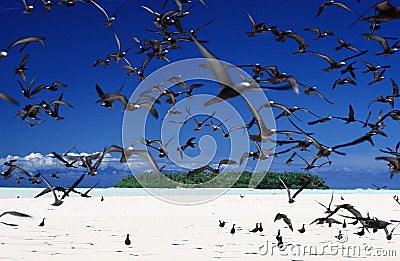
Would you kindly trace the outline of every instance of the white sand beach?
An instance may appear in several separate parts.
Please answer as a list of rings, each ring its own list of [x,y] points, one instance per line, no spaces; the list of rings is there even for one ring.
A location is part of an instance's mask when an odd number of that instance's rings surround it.
[[[295,203],[288,205],[286,194],[262,194],[224,195],[207,203],[189,206],[173,204],[158,199],[152,196],[105,196],[102,203],[100,194],[98,190],[91,198],[69,197],[60,207],[51,206],[52,197],[0,199],[0,211],[14,210],[32,215],[32,219],[6,215],[0,218],[2,222],[19,224],[15,227],[0,224],[0,260],[88,260],[133,260],[134,256],[137,260],[208,260],[212,259],[259,260],[324,260],[328,259],[353,260],[396,260],[400,254],[400,227],[394,231],[392,240],[388,241],[383,229],[373,234],[371,230],[361,237],[353,233],[360,231],[360,224],[350,225],[351,219],[347,219],[347,227],[337,224],[309,225],[314,219],[326,216],[325,209],[314,200],[328,205],[331,197],[330,193],[305,193],[298,196]],[[332,205],[350,203],[366,217],[368,211],[370,216],[385,220],[400,219],[400,205],[393,200],[393,193],[357,193],[341,194],[335,192]],[[286,214],[292,220],[294,231],[290,231],[282,219],[274,222],[274,217],[278,212]],[[276,246],[276,235],[279,228],[285,247],[280,251]],[[258,221],[262,223],[264,231],[255,233],[250,232]],[[129,247],[123,243],[128,232],[133,243]],[[236,223],[236,234],[230,234],[230,228]],[[306,231],[302,234],[297,231],[304,223]],[[218,220],[223,220],[228,223],[221,229]],[[342,222],[344,218],[335,213],[334,218]],[[353,216],[348,212],[340,209],[339,214]],[[339,234],[340,229],[343,235],[340,240],[334,237]],[[46,224],[42,227],[38,226],[44,217]],[[397,224],[388,225],[389,232]]]

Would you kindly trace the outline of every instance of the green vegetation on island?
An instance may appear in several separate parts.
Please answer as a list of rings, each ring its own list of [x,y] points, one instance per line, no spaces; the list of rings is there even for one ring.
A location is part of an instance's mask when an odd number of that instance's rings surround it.
[[[202,173],[196,174],[190,177],[187,177],[186,173],[176,173],[162,174],[166,178],[161,178],[152,173],[147,173],[125,176],[113,187],[120,188],[141,188],[145,187],[150,188],[176,188],[180,187],[185,188],[224,188],[228,187],[235,188],[245,188],[254,187],[258,189],[282,189],[284,188],[278,177],[285,181],[288,187],[292,189],[300,188],[304,183],[304,176],[311,178],[312,182],[305,188],[310,189],[327,189],[329,188],[319,176],[295,172],[291,172],[277,173],[273,172],[255,173],[245,171],[240,174],[235,172],[225,172],[215,176],[210,173]]]

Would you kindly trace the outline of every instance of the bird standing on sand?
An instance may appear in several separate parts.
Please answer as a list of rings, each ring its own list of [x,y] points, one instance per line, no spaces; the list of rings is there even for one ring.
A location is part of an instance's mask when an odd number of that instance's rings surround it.
[[[363,236],[365,234],[365,230],[363,226],[362,229],[362,230],[355,233],[353,234],[358,234],[356,235]]]
[[[234,223],[230,231],[231,234],[235,234],[236,230],[235,229],[235,225]]]
[[[258,229],[259,232],[263,232],[264,228],[263,230],[262,224],[260,221]]]
[[[128,233],[125,240],[125,245],[130,245],[131,244],[131,240],[129,238],[129,233]]]
[[[300,233],[304,233],[305,231],[305,225],[303,224],[301,229],[298,229],[298,230]]]
[[[255,233],[259,231],[259,226],[257,222],[255,227],[256,228],[254,228],[248,232],[250,232]]]

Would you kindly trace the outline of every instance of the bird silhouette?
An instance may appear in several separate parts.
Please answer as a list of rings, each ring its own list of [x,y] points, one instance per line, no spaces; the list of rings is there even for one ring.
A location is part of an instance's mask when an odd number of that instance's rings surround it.
[[[43,218],[41,222],[38,226],[43,227],[45,224],[44,220],[45,222],[45,218]]]
[[[125,242],[125,245],[130,245],[131,243],[131,241],[129,237],[129,233],[128,233],[124,242]]]
[[[235,228],[235,224],[234,223],[230,231],[231,234],[235,234],[236,230]]]

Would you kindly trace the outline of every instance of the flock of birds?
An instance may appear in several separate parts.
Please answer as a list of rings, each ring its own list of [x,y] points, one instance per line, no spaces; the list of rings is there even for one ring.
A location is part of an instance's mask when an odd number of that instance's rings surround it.
[[[215,115],[192,115],[188,106],[186,112],[177,110],[174,105],[182,98],[190,98],[205,89],[203,83],[190,83],[183,81],[179,75],[173,75],[167,80],[175,85],[171,88],[167,88],[161,83],[150,88],[141,94],[137,100],[131,101],[122,93],[124,86],[113,92],[104,91],[99,84],[94,85],[98,95],[97,103],[108,109],[116,108],[115,102],[120,102],[124,112],[129,112],[145,109],[157,120],[160,115],[159,103],[169,104],[170,108],[164,117],[172,117],[181,114],[186,115],[184,121],[170,121],[183,126],[191,126],[188,122],[194,122],[193,132],[206,128],[215,133],[220,132],[224,138],[229,139],[232,132],[245,129],[252,133],[250,137],[256,149],[255,151],[246,151],[238,161],[231,159],[222,159],[216,166],[209,164],[187,171],[187,177],[209,170],[214,175],[219,175],[221,165],[243,164],[248,158],[259,161],[292,152],[286,163],[289,167],[296,157],[305,163],[304,170],[333,164],[329,157],[333,154],[346,155],[340,149],[366,142],[375,147],[373,136],[388,136],[384,131],[387,120],[400,121],[400,111],[396,109],[395,102],[400,95],[395,78],[390,78],[392,89],[391,93],[377,97],[370,102],[369,107],[376,103],[388,103],[392,109],[384,113],[382,109],[374,122],[371,118],[372,111],[363,119],[356,118],[353,106],[349,105],[348,115],[341,116],[333,115],[322,117],[304,107],[288,107],[281,103],[271,101],[258,108],[242,95],[244,101],[252,116],[248,124],[227,129]],[[197,36],[205,28],[211,25],[211,21],[192,30],[185,30],[185,21],[190,15],[191,6],[188,0],[174,0],[174,9],[158,12],[147,6],[142,6],[152,17],[156,30],[149,30],[163,39],[142,39],[132,35],[133,44],[124,49],[116,31],[114,36],[117,47],[116,51],[94,61],[93,68],[101,65],[105,68],[114,63],[129,76],[136,76],[139,81],[145,80],[147,74],[146,67],[154,59],[170,62],[170,50],[178,51],[183,43],[194,45],[208,62],[206,66],[219,82],[220,91],[216,97],[206,102],[203,106],[210,106],[223,100],[227,100],[240,96],[243,92],[258,90],[294,91],[298,95],[301,90],[307,95],[316,95],[328,104],[334,104],[314,87],[297,80],[295,76],[281,72],[275,65],[263,66],[258,63],[237,65],[237,67],[250,70],[251,77],[236,84],[228,72],[229,68],[215,56],[204,44],[209,40],[199,40]],[[86,176],[95,176],[105,156],[110,153],[119,153],[121,163],[128,161],[131,156],[146,157],[156,175],[162,175],[163,167],[158,166],[156,158],[168,158],[168,153],[170,140],[164,143],[160,140],[138,137],[130,146],[124,147],[117,145],[105,146],[102,152],[86,155],[82,154],[75,148],[63,153],[53,151],[51,155],[68,168],[84,168],[85,172],[69,187],[55,187],[45,175],[30,173],[22,168],[13,160],[3,163],[8,169],[0,174],[5,179],[9,179],[17,172],[16,183],[26,178],[33,184],[45,184],[46,188],[35,197],[51,192],[54,197],[53,206],[60,206],[71,193],[77,193],[83,197],[90,197],[89,193],[98,183],[85,192],[75,190]],[[293,39],[298,44],[298,48],[293,54],[310,54],[325,60],[329,66],[321,70],[325,72],[338,71],[344,78],[337,79],[332,85],[332,89],[348,84],[357,85],[356,60],[360,58],[365,67],[363,74],[372,74],[372,79],[369,85],[374,85],[384,80],[390,65],[377,65],[362,58],[369,50],[361,50],[343,39],[337,37],[336,51],[344,49],[351,51],[352,55],[338,59],[309,49],[310,44],[299,34],[289,30],[279,30],[277,26],[267,26],[267,22],[257,23],[248,11],[249,26],[250,30],[245,32],[249,38],[262,34],[272,34],[273,39],[278,42],[284,42],[288,39]],[[26,101],[33,101],[38,94],[46,91],[60,93],[57,99],[24,105],[16,115],[32,127],[38,124],[45,124],[46,120],[38,117],[42,112],[56,120],[64,120],[60,113],[60,106],[74,108],[71,104],[63,100],[63,95],[59,90],[67,88],[67,84],[57,81],[36,86],[34,78],[28,81],[26,73],[29,56],[26,52],[14,72],[21,79],[17,81]],[[400,7],[396,7],[386,0],[373,5],[368,11],[373,10],[375,14],[366,18],[366,13],[359,15],[343,3],[335,1],[327,1],[318,8],[316,18],[336,7],[354,13],[361,20],[370,24],[369,32],[362,35],[366,41],[377,42],[380,46],[377,56],[391,56],[396,54],[400,45],[400,39],[380,36],[379,31],[386,22],[400,18]],[[323,124],[335,120],[342,121],[346,124],[360,124],[366,132],[355,140],[332,146],[325,145],[290,119],[297,118],[296,111],[302,111],[316,118],[307,125]],[[385,230],[387,240],[392,239],[392,234],[397,225],[390,231],[386,227],[398,220],[385,221],[374,217],[364,216],[350,204],[341,204],[331,209],[332,199],[328,206],[318,203],[326,208],[327,215],[310,223],[347,225],[332,218],[341,209],[346,210],[353,216],[343,216],[353,220],[353,224],[360,223],[363,229],[356,234],[362,236],[365,230]],[[77,8],[78,4],[91,5],[105,15],[105,27],[111,27],[116,22],[118,12],[130,2],[125,2],[112,14],[94,0],[79,0],[39,1],[35,0],[31,3],[22,0],[24,7],[23,14],[29,14],[39,6],[46,12],[64,6]],[[400,141],[393,148],[379,149],[384,155],[374,159],[388,163],[391,177],[400,171]],[[293,130],[269,129],[260,114],[261,109],[271,108],[279,112],[275,119],[288,118]],[[11,42],[8,47],[0,52],[0,60],[6,59],[11,50],[19,47],[19,53],[23,53],[27,45],[36,43],[45,46],[45,37],[30,36]],[[302,176],[303,186],[292,195],[289,187],[280,179],[282,184],[288,192],[289,204],[293,203],[300,192],[315,181],[309,176]],[[315,34],[314,42],[335,35],[332,31],[315,28],[304,28],[305,32]],[[183,159],[185,150],[195,148],[196,136],[190,136],[185,143],[176,148]],[[283,146],[291,146],[276,152],[263,148],[262,144],[271,140],[272,135],[277,135],[276,148]],[[278,212],[274,221],[282,220],[293,231],[292,222],[287,215]],[[135,67],[128,56],[133,51],[137,57],[145,56],[140,66]],[[19,107],[19,101],[1,91],[0,98]],[[310,162],[300,154],[312,148],[317,149],[313,158]],[[26,214],[12,211],[2,213],[23,217],[30,217]],[[252,232],[263,232],[262,224],[258,222]],[[276,238],[279,245],[284,243],[279,230]],[[135,149],[138,144],[150,149]],[[198,0],[204,7],[208,8],[204,0]],[[303,234],[305,230],[304,224],[298,231]],[[52,173],[51,178],[58,179],[57,173]],[[235,234],[235,223],[229,233]],[[224,227],[225,222],[220,221],[220,227]],[[128,233],[126,244],[130,244]],[[166,0],[162,10],[168,5]]]
[[[298,226],[297,233],[304,234],[307,230],[305,226],[318,225],[324,226],[325,223],[329,228],[334,227],[338,228],[338,231],[336,235],[332,235],[332,238],[336,238],[337,241],[344,244],[349,238],[341,231],[350,225],[355,226],[359,224],[360,225],[359,230],[352,234],[356,235],[360,237],[364,236],[366,232],[371,233],[370,230],[374,233],[382,230],[385,234],[386,240],[392,240],[394,231],[400,224],[400,220],[393,219],[389,220],[378,219],[377,217],[371,217],[368,212],[365,216],[352,205],[347,203],[332,205],[334,198],[334,192],[332,192],[330,200],[328,204],[324,204],[318,201],[315,202],[325,209],[321,217],[316,218],[307,225],[303,223],[302,225]],[[276,235],[275,234],[276,241],[275,245],[280,248],[284,248],[286,245],[292,243],[285,243],[283,234],[289,231],[294,232],[294,226],[291,218],[286,214],[278,212],[275,216],[273,221],[276,222],[282,220],[284,226],[278,229]],[[261,222],[255,224],[254,228],[247,231],[250,233],[264,232],[264,229]],[[294,202],[293,198],[290,196],[290,192],[283,180],[279,179],[285,186],[288,192],[289,204]],[[231,225],[230,234],[235,234],[237,231],[235,223]],[[219,220],[219,227],[224,228],[228,222],[226,221]],[[399,205],[400,203],[399,198],[396,194],[393,198]],[[304,186],[297,191],[293,197],[302,191]],[[343,201],[345,200],[342,195],[339,200]],[[307,180],[304,184],[308,184],[311,180]],[[334,214],[337,218],[333,218]],[[338,220],[339,218],[344,221]]]

